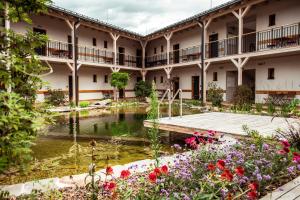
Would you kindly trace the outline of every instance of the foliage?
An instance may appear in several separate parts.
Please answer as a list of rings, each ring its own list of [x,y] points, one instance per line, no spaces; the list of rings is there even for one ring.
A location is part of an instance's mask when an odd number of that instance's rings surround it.
[[[185,100],[184,103],[190,106],[190,105],[193,106],[203,106],[203,104],[200,100],[196,100],[195,99],[191,100]]]
[[[256,103],[255,106],[256,111],[259,113],[261,113],[263,109],[263,104],[259,103]]]
[[[147,82],[143,81],[138,81],[140,82],[137,82],[134,88],[136,98],[137,97],[149,97],[151,93],[151,84]]]
[[[153,152],[153,156],[156,162],[155,165],[158,166],[159,166],[159,162],[158,158],[159,156],[159,152],[161,148],[160,141],[158,126],[158,108],[159,110],[158,102],[158,98],[155,86],[155,85],[153,82],[150,98],[150,110],[148,111],[147,120],[151,120],[153,125],[148,131],[148,135],[150,139],[151,144],[151,148]]]
[[[273,102],[269,102],[267,105],[267,110],[268,114],[272,115],[276,112],[276,108],[274,103]]]
[[[86,101],[81,101],[79,104],[79,105],[81,108],[85,108],[89,106],[90,104],[90,102]]]
[[[115,87],[120,90],[120,89],[124,89],[127,85],[129,80],[129,74],[125,72],[114,72],[112,73],[111,82],[111,86]]]
[[[51,105],[55,106],[59,106],[64,105],[64,104],[66,101],[66,97],[65,92],[60,89],[56,90],[57,89],[51,90],[53,89],[49,89],[45,98],[45,101]]]
[[[209,83],[208,86],[207,100],[211,102],[212,102],[212,106],[215,106],[220,107],[223,100],[223,93],[224,93],[223,89],[222,89],[215,84],[217,83]]]
[[[288,141],[291,145],[293,147],[299,150],[300,152],[300,122],[293,124],[292,124],[287,121],[288,125],[288,129],[286,130],[278,130],[277,133],[277,138],[279,138],[279,139],[283,138]]]
[[[250,111],[249,108],[251,109],[251,106],[253,102],[252,97],[252,93],[251,89],[248,86],[244,85],[240,85],[242,86],[238,86],[234,94],[234,97],[233,102],[237,107],[238,110],[243,110]]]
[[[44,107],[37,107],[35,104],[37,92],[42,86],[42,81],[39,76],[47,70],[41,63],[36,54],[35,49],[42,46],[46,43],[47,37],[28,30],[25,35],[20,35],[10,30],[0,35],[0,84],[1,88],[0,97],[0,157],[0,171],[13,167],[19,166],[22,171],[31,159],[31,148],[38,132],[45,124],[46,113]],[[0,9],[3,10],[6,3],[9,5],[9,19],[15,22],[20,21],[31,22],[29,16],[45,11],[47,0],[37,0],[24,3],[24,1],[0,1]]]

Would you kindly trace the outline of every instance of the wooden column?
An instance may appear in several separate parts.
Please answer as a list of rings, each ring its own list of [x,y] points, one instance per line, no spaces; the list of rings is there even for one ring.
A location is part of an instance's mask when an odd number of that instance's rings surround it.
[[[111,36],[113,40],[113,44],[114,54],[114,63],[112,64],[117,65],[117,41],[120,36],[120,35],[112,33],[110,33]]]

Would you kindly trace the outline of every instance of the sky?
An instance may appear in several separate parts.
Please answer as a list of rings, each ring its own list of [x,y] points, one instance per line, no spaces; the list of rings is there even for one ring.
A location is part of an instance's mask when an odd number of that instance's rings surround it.
[[[58,6],[77,12],[123,28],[142,34],[147,34],[161,28],[192,16],[198,13],[211,8],[221,4],[230,1],[228,0],[53,0],[53,3]]]

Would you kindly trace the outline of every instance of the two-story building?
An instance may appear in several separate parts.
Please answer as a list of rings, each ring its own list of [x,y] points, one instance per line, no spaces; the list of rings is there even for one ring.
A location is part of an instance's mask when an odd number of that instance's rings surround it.
[[[49,6],[48,13],[38,16],[32,16],[33,24],[29,26],[35,31],[49,36],[49,41],[46,46],[38,50],[41,59],[51,70],[42,78],[49,83],[48,87],[55,89],[61,89],[67,92],[71,100],[91,100],[100,99],[111,95],[113,89],[110,85],[110,73],[117,71],[127,71],[130,75],[130,81],[126,89],[120,92],[119,97],[134,97],[134,84],[140,80],[155,81],[158,91],[164,91],[170,87],[174,92],[181,88],[183,92],[183,98],[190,99],[196,99],[203,98],[206,102],[206,93],[209,83],[213,82],[224,90],[224,100],[230,102],[238,85],[247,84],[253,91],[253,99],[257,102],[263,102],[269,96],[276,96],[276,98],[300,98],[300,1],[296,0],[233,0],[224,4],[191,17],[146,35],[135,33],[65,9],[54,6]],[[22,22],[11,24],[11,28],[19,33],[23,33],[28,25]],[[39,100],[43,100],[43,96],[47,91],[47,86],[40,91]]]

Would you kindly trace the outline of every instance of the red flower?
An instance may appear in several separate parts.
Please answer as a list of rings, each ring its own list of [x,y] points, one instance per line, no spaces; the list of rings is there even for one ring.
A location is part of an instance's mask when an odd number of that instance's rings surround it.
[[[289,148],[290,146],[289,142],[286,140],[281,140],[281,145],[282,143],[283,147]]]
[[[208,132],[209,136],[214,137],[216,135],[216,131],[210,130]]]
[[[148,177],[150,181],[150,182],[155,183],[157,179],[156,173],[155,172],[151,172],[153,173],[150,173]]]
[[[257,198],[257,192],[255,191],[251,191],[247,193],[248,198],[252,200],[258,199]]]
[[[198,141],[203,144],[204,144],[205,146],[206,142],[201,136],[199,139],[198,137]]]
[[[197,148],[196,137],[189,137],[191,138],[186,138],[185,141],[186,144],[190,145],[190,147],[195,148]]]
[[[296,152],[294,152],[293,155],[293,161],[297,162],[298,164],[300,161],[300,154]]]
[[[161,172],[164,174],[168,174],[168,167],[165,165],[164,164],[161,168]]]
[[[108,175],[112,175],[113,173],[113,168],[109,166],[106,168],[106,174]]]
[[[258,187],[258,184],[255,182],[252,183],[247,186],[253,191],[257,191]]]
[[[214,166],[211,162],[207,167],[209,171],[214,171],[216,169],[215,164]]]
[[[221,175],[221,178],[227,180],[228,181],[232,181],[233,180],[233,176],[231,172],[227,169],[225,169]]]
[[[235,169],[235,173],[239,176],[243,176],[245,171],[243,167],[239,166]]]
[[[155,168],[153,172],[158,176],[162,173],[161,172],[159,168]]]
[[[107,183],[109,182],[105,182],[103,186],[105,190],[113,191],[116,187],[116,183],[112,182]]]
[[[194,135],[199,135],[199,132],[194,132]]]
[[[223,160],[218,160],[216,165],[220,170],[224,170],[225,168],[225,161]]]
[[[207,142],[208,140],[208,143],[213,143],[213,139],[212,138],[208,138]]]
[[[125,179],[127,179],[130,175],[131,174],[129,170],[122,170],[121,173],[120,178]]]

